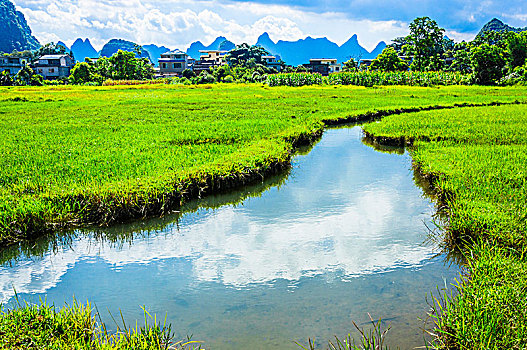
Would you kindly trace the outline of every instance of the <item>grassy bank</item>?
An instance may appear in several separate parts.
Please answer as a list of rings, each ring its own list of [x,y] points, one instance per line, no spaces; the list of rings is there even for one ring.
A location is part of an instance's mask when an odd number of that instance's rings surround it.
[[[145,319],[144,324],[131,327],[123,324],[116,333],[107,333],[105,325],[98,322],[97,313],[88,302],[84,305],[77,303],[59,309],[42,301],[39,305],[25,304],[10,310],[0,310],[0,349],[46,349],[109,350],[115,349],[160,350],[170,349],[179,350],[200,348],[199,342],[191,341],[176,341],[170,327],[152,318],[145,312]]]
[[[439,302],[444,308],[437,307],[437,347],[451,349],[521,349],[527,347],[527,280],[524,275],[527,268],[526,250],[527,216],[527,139],[527,105],[510,105],[481,108],[463,108],[445,111],[431,111],[387,117],[380,123],[366,125],[365,130],[376,142],[387,143],[411,144],[414,161],[433,181],[441,202],[448,207],[448,231],[450,243],[462,249],[468,261],[467,276],[459,281],[459,295]]]
[[[325,123],[349,121],[359,116],[369,116],[378,111],[395,111],[461,104],[509,103],[526,99],[522,88],[495,88],[452,86],[439,88],[393,87],[366,88],[342,86],[307,87],[299,88],[280,87],[272,88],[262,85],[219,85],[197,87],[158,85],[91,87],[0,88],[0,150],[2,154],[0,172],[0,245],[34,237],[58,228],[90,224],[104,225],[167,212],[189,199],[257,180],[288,167],[292,150],[320,134]]]

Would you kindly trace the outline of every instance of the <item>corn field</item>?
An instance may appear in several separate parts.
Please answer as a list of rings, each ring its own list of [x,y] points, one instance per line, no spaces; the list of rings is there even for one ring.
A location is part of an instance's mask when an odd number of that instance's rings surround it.
[[[396,85],[419,86],[432,86],[441,85],[445,86],[452,85],[470,85],[471,83],[468,75],[464,75],[456,72],[390,72],[368,71],[359,71],[357,72],[348,72],[334,73],[324,77],[318,73],[293,73],[269,75],[266,82],[270,86],[290,86],[295,87],[309,85],[347,85],[364,86],[368,87],[376,85]]]

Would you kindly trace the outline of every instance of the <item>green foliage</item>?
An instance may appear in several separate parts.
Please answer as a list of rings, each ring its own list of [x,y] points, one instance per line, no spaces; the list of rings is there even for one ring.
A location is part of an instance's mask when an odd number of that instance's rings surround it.
[[[107,59],[108,63],[108,67],[105,68],[109,74],[109,77],[115,80],[138,80],[153,79],[153,69],[147,58],[137,58],[135,52],[131,52],[118,50],[118,52]],[[97,63],[101,60],[105,60],[104,58],[98,60]],[[104,77],[106,76],[100,74]]]
[[[253,45],[253,46],[244,43],[240,45],[237,45],[235,49],[231,50],[225,57],[226,62],[231,66],[235,66],[239,65],[253,67],[257,63],[262,63],[262,56],[269,55],[269,52],[262,47]]]
[[[421,17],[416,19],[409,25],[410,33],[405,39],[405,44],[402,48],[403,54],[414,58],[413,59],[410,68],[415,71],[438,70],[441,60],[441,56],[444,52],[443,47],[444,29],[439,27],[436,22],[428,17]]]
[[[196,75],[194,71],[190,69],[186,68],[188,69],[183,70],[182,75],[183,77],[187,79],[191,79],[195,77]]]
[[[454,71],[459,72],[465,74],[470,74],[472,71],[471,65],[470,48],[469,44],[465,42],[454,44],[454,48],[450,51],[448,51],[447,56],[450,56],[453,60],[452,64],[446,69],[449,71]]]
[[[3,155],[0,160],[0,245],[45,233],[50,228],[74,222],[80,224],[87,222],[104,224],[161,213],[180,202],[176,195],[192,184],[199,184],[211,177],[235,179],[248,171],[264,171],[274,164],[288,162],[294,139],[321,131],[323,120],[337,120],[375,111],[469,102],[512,101],[525,98],[524,91],[514,88],[501,88],[498,92],[491,88],[456,86],[440,88],[392,87],[365,88],[340,86],[321,86],[297,88],[281,87],[271,88],[264,85],[222,84],[200,87],[162,84],[93,87],[81,86],[44,87],[37,89],[1,88],[0,119],[0,151]]]
[[[11,78],[10,72],[6,70],[7,71],[4,71],[0,72],[0,86],[11,86],[15,84],[15,81],[12,76]]]
[[[76,64],[74,68],[71,71],[69,79],[71,84],[83,84],[96,81],[95,76],[94,78],[95,70],[93,66],[86,62],[81,62]]]
[[[196,79],[196,83],[199,84],[212,84],[217,81],[216,80],[212,74],[205,70],[206,71],[202,71],[198,77]]]
[[[117,333],[109,333],[105,325],[99,323],[100,317],[97,313],[94,313],[90,304],[83,305],[74,301],[72,305],[59,309],[42,301],[38,304],[24,304],[8,310],[0,309],[0,349],[17,349],[64,350],[74,349],[81,350],[126,350],[130,349],[143,350],[167,350],[200,349],[199,342],[193,341],[176,341],[170,327],[149,316],[145,309],[145,324],[134,328],[118,325]]]
[[[409,69],[407,63],[399,58],[397,53],[394,48],[390,47],[386,47],[382,52],[372,63],[369,68],[371,70],[376,70],[388,72],[399,71],[405,71]]]
[[[504,76],[504,69],[506,65],[505,50],[495,45],[490,45],[486,43],[472,48],[470,52],[472,73],[473,80],[476,84],[485,85],[490,85],[497,84],[500,79]]]
[[[478,242],[471,251],[466,268],[468,276],[459,280],[456,286],[456,293],[448,295],[441,299],[436,299],[433,316],[436,322],[438,336],[435,341],[435,348],[444,349],[488,349],[492,350],[509,349],[524,349],[527,343],[527,297],[524,291],[527,285],[525,251],[506,249],[492,242]]]
[[[27,85],[32,86],[42,86],[43,84],[43,80],[42,76],[38,75],[35,74],[32,68],[29,67],[29,65],[25,65],[15,76],[15,85],[19,85],[23,86]]]
[[[370,87],[376,85],[398,85],[421,86],[450,85],[469,85],[470,81],[469,76],[454,72],[407,72],[409,71],[400,72],[363,71],[357,71],[353,72],[343,72],[330,74],[327,78],[317,73],[289,73],[270,75],[267,78],[266,83],[270,86],[291,86],[320,85],[324,84],[331,85],[352,85]]]
[[[153,68],[147,58],[141,58],[137,57],[135,52],[131,52],[119,50],[118,52],[109,58],[101,57],[94,62],[88,58],[85,62],[77,63],[70,73],[69,82],[72,84],[81,84],[92,83],[101,84],[106,80],[124,80],[128,81],[133,80],[141,80],[146,81],[152,79],[154,76]]]
[[[523,66],[527,59],[527,31],[521,33],[509,32],[507,33],[506,44],[507,53],[509,57],[509,67],[511,71],[518,67]]]
[[[348,72],[352,72],[357,70],[358,64],[353,58],[350,58],[349,60],[343,63],[343,71]]]

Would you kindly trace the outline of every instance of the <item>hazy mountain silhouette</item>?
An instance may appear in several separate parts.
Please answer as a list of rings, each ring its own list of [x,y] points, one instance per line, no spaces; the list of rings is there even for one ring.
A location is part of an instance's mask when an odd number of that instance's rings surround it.
[[[268,33],[263,33],[258,39],[256,44],[263,47],[273,54],[278,55],[288,64],[297,66],[304,63],[308,63],[310,58],[335,58],[340,62],[344,62],[352,58],[356,60],[374,58],[386,47],[386,43],[380,42],[371,53],[358,43],[357,35],[353,35],[350,39],[340,46],[326,38],[315,38],[309,37],[295,41],[284,41],[280,40],[276,43],[270,38]]]
[[[99,56],[98,53],[92,45],[87,37],[84,41],[80,37],[71,45],[71,50],[74,56],[77,61],[82,62],[87,58],[94,58]]]
[[[110,57],[114,54],[121,50],[131,52],[135,52],[136,48],[135,43],[128,41],[120,39],[113,39],[106,43],[103,47],[99,53],[99,57]],[[140,57],[145,58],[151,59],[149,54],[144,48],[141,52]]]
[[[21,12],[17,11],[13,3],[8,0],[0,0],[0,26],[2,29],[0,36],[0,52],[10,53],[14,50],[20,51],[37,49],[41,46],[37,39],[33,36],[30,28],[24,16]]]
[[[152,62],[157,66],[158,64],[158,60],[162,54],[172,50],[164,46],[159,46],[152,44],[149,45],[143,45],[143,49],[147,51],[149,54]]]
[[[187,54],[193,58],[197,60],[200,58],[199,50],[222,50],[229,51],[235,48],[235,44],[231,42],[224,37],[220,36],[213,41],[210,45],[206,46],[200,41],[194,42],[190,46],[187,50]]]

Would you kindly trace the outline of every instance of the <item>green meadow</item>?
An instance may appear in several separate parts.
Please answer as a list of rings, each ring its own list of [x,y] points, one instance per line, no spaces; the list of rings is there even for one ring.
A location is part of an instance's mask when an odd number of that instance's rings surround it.
[[[307,141],[321,132],[325,122],[343,120],[377,111],[463,104],[509,103],[525,99],[523,88],[499,88],[455,86],[436,88],[402,87],[379,87],[371,88],[340,86],[306,87],[299,88],[281,87],[271,88],[264,85],[221,84],[201,87],[155,85],[99,87],[2,88],[0,96],[0,151],[2,155],[0,169],[0,241],[3,245],[36,236],[55,229],[90,224],[103,225],[151,215],[159,215],[177,207],[183,199],[225,188],[288,165],[295,144]]]
[[[177,208],[183,201],[256,180],[289,167],[291,155],[300,144],[309,143],[322,133],[325,125],[383,117],[382,121],[365,125],[366,132],[379,143],[409,144],[416,166],[428,176],[436,190],[439,203],[447,208],[448,243],[466,255],[469,278],[460,278],[458,294],[436,302],[437,346],[442,348],[481,349],[524,348],[527,343],[527,309],[525,268],[527,200],[526,180],[527,146],[526,136],[527,98],[524,87],[503,88],[470,86],[420,87],[397,86],[377,87],[335,86],[271,87],[264,85],[218,84],[201,86],[153,85],[90,87],[73,86],[0,88],[0,246],[34,238],[49,231],[78,226],[102,225],[166,213]],[[95,323],[84,305],[56,311],[44,306],[23,307],[0,314],[0,334],[12,336],[11,343],[0,344],[0,348],[16,347],[17,339],[33,331],[21,328],[10,331],[12,324],[38,324],[46,320],[49,339],[71,333],[65,325],[86,342],[94,331]],[[151,339],[159,339],[166,333],[161,327],[144,327],[145,331],[157,334]],[[66,337],[68,344],[82,344]],[[142,334],[131,330],[130,338]]]
[[[527,205],[527,105],[507,105],[505,106],[463,108],[445,111],[431,111],[387,117],[380,122],[366,125],[365,129],[372,137],[380,142],[395,142],[412,144],[412,155],[416,165],[433,179],[433,184],[442,204],[448,208],[447,239],[451,249],[461,250],[467,262],[467,275],[458,281],[459,294],[436,301],[435,314],[439,337],[438,344],[440,348],[474,349],[523,349],[527,344],[527,278],[525,274],[527,267]]]

